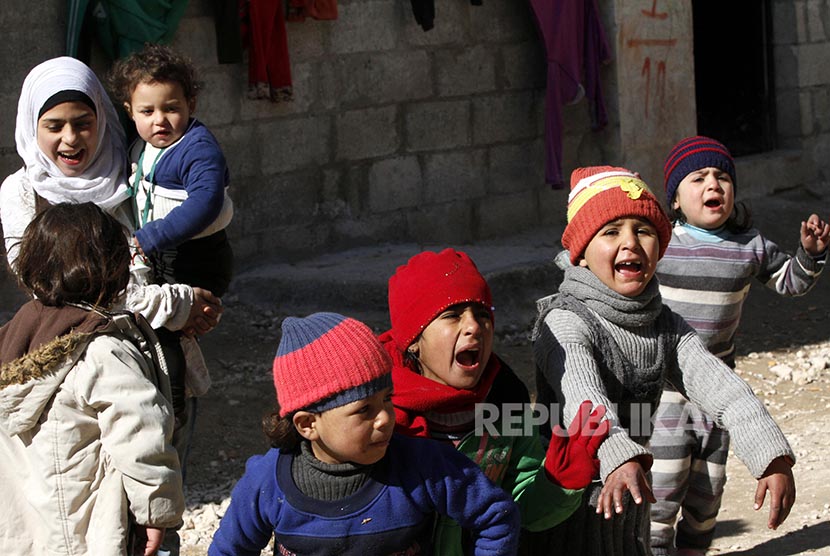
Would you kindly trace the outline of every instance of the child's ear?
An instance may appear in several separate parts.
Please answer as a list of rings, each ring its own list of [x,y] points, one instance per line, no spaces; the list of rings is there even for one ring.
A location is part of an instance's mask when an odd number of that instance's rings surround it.
[[[196,111],[197,102],[196,104],[196,97],[193,97],[188,101],[189,111],[191,115]]]
[[[125,102],[124,101],[123,106],[128,116],[133,120],[134,120],[133,114],[131,108],[131,106],[129,102]]]
[[[680,205],[679,201],[675,196],[675,198],[672,203],[672,209],[676,211],[679,209],[680,209]]]
[[[577,265],[584,268],[588,268],[588,264],[586,259],[584,257],[579,259]]]
[[[317,414],[305,411],[297,411],[294,415],[292,420],[295,427],[302,437],[310,441],[316,440],[319,436],[316,427],[316,423],[318,418]]]

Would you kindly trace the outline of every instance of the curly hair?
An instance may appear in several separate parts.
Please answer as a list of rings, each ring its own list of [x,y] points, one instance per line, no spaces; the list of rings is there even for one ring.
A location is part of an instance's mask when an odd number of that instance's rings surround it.
[[[93,203],[80,204],[62,203],[50,206],[39,212],[26,228],[21,241],[19,253],[14,267],[21,287],[38,298],[44,305],[60,307],[68,303],[88,303],[104,308],[111,306],[126,288],[129,280],[130,256],[126,231],[123,226]]]
[[[201,89],[201,85],[197,79],[195,67],[187,57],[178,53],[168,46],[156,43],[145,43],[143,49],[117,61],[113,66],[108,74],[106,79],[109,90],[119,103],[130,103],[132,93],[140,83],[179,83],[187,100],[195,99]]]

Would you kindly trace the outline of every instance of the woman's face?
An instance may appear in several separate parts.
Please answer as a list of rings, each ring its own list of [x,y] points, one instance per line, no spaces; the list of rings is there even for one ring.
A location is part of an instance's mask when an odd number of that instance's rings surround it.
[[[98,142],[98,123],[96,114],[90,107],[82,102],[72,101],[59,104],[45,112],[37,121],[37,143],[42,153],[55,163],[64,176],[71,177],[78,177],[89,167],[97,150]]]

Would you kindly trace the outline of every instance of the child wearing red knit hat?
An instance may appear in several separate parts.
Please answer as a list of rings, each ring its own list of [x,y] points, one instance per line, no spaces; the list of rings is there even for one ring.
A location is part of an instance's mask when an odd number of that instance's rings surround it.
[[[579,505],[583,489],[597,472],[595,455],[608,430],[601,420],[605,410],[601,407],[591,412],[591,403],[582,407],[567,435],[563,432],[557,435],[546,455],[535,424],[528,413],[530,400],[526,387],[507,365],[493,353],[494,321],[491,290],[470,258],[463,252],[446,249],[438,253],[428,251],[420,253],[398,268],[389,281],[389,309],[392,328],[379,338],[394,361],[392,374],[395,391],[392,397],[396,416],[396,430],[406,435],[440,440],[476,462],[490,479],[513,497],[520,506],[523,529],[533,532],[548,529],[567,518]],[[446,556],[466,554],[467,539],[460,525],[444,518],[435,529],[437,553]],[[491,428],[479,426],[484,411],[490,411]],[[518,409],[510,418],[507,411],[510,406]]]
[[[432,530],[436,514],[450,516],[472,531],[472,555],[514,555],[518,545],[518,508],[506,494],[492,484],[473,462],[437,442],[415,440],[393,434],[391,361],[367,325],[335,313],[317,313],[305,318],[286,317],[282,325],[282,335],[272,371],[280,410],[263,424],[275,448],[248,461],[245,474],[233,490],[231,503],[209,548],[209,556],[259,554],[274,535],[276,555],[313,554],[330,556],[413,555],[441,554],[432,548]]]
[[[582,508],[551,533],[564,553],[589,555],[650,554],[649,503],[654,501],[647,476],[653,458],[646,446],[650,437],[650,422],[666,380],[722,427],[732,431],[735,451],[757,479],[756,510],[770,494],[770,527],[783,523],[796,496],[791,468],[795,457],[783,434],[752,391],[726,364],[710,353],[697,333],[679,316],[662,303],[654,271],[671,238],[671,225],[659,203],[639,176],[623,168],[602,166],[576,169],[572,174],[566,228],[561,241],[569,252],[559,293],[537,301],[539,313],[532,337],[537,371],[538,402],[560,404],[564,420],[576,415],[583,400],[606,406],[612,432],[599,448],[600,480],[586,489]]]
[[[735,367],[735,336],[751,284],[757,280],[782,296],[798,296],[807,293],[816,283],[826,260],[830,226],[814,213],[800,224],[800,244],[794,255],[786,253],[752,226],[748,211],[735,199],[737,179],[734,161],[726,146],[714,139],[703,136],[692,136],[679,141],[667,156],[664,168],[666,198],[674,225],[670,244],[657,269],[662,300],[697,330],[708,349],[731,367]],[[658,502],[651,509],[652,522],[651,541],[655,556],[702,556],[713,540],[726,477],[729,435],[668,384],[656,413],[650,447],[655,459],[652,470],[654,495]]]

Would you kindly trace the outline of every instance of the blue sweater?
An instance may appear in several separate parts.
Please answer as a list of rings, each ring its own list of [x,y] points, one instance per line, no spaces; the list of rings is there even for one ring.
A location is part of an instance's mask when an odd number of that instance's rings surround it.
[[[449,516],[475,533],[475,555],[511,555],[517,552],[520,523],[518,508],[505,492],[491,483],[471,460],[451,447],[426,439],[417,439],[394,435],[386,455],[375,467],[366,482],[355,494],[333,502],[326,502],[307,497],[298,490],[291,476],[292,454],[273,449],[262,455],[249,458],[245,473],[234,489],[230,506],[222,519],[208,552],[209,556],[258,556],[274,534],[276,546],[275,553],[308,556],[344,556],[429,555],[435,513]]]
[[[229,174],[225,158],[218,142],[208,129],[198,120],[192,119],[187,131],[177,143],[167,148],[159,158],[152,176],[152,182],[158,187],[174,192],[186,193],[186,199],[162,219],[147,222],[135,234],[146,254],[177,246],[202,232],[219,216],[223,206],[226,188],[229,182]],[[144,149],[144,141],[131,150],[139,153]]]

